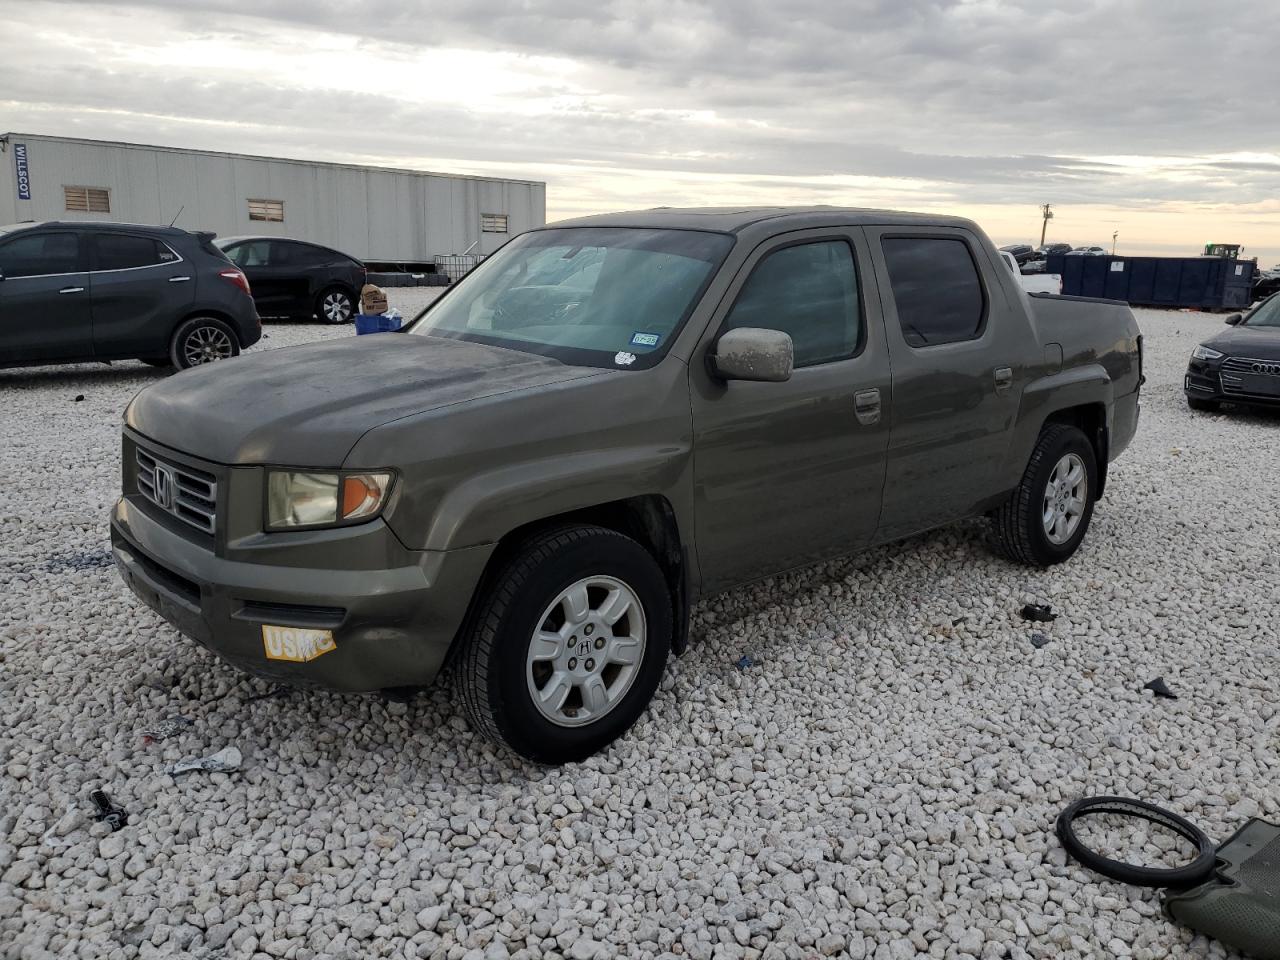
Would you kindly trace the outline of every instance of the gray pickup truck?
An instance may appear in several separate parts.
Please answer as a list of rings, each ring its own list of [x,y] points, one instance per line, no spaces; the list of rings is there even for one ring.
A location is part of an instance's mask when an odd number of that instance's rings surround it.
[[[647,707],[670,655],[687,647],[690,604],[711,592],[979,514],[992,518],[995,545],[1013,561],[1039,566],[1064,561],[1077,550],[1105,484],[1107,465],[1129,444],[1138,423],[1142,351],[1137,323],[1124,303],[1026,294],[982,232],[968,220],[877,211],[824,209],[654,210],[574,220],[513,238],[399,333],[321,342],[197,368],[142,390],[125,411],[122,494],[110,519],[116,561],[126,583],[174,626],[237,666],[260,676],[357,692],[428,684],[448,661],[473,726],[534,761],[563,762],[589,755],[622,734]]]

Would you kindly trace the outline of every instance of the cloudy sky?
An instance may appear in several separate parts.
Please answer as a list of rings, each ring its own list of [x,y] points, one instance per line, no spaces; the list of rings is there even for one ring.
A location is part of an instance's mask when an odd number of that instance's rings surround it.
[[[98,3],[0,1],[0,129],[547,180],[549,218],[666,204],[831,203],[956,212],[975,217],[999,243],[1039,240],[1039,203],[1056,204],[1049,239],[1109,246],[1115,230],[1123,253],[1196,253],[1206,241],[1242,243],[1268,267],[1280,260],[1280,109],[1275,96],[1280,28],[1273,0],[1236,0],[1228,8],[1202,0],[454,0],[180,0]]]

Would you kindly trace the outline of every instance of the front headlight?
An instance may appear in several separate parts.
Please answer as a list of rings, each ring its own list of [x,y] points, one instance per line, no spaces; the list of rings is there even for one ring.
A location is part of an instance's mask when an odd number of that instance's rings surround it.
[[[268,530],[282,530],[309,527],[334,526],[371,520],[380,513],[387,500],[392,482],[392,474],[388,472],[370,473],[319,473],[270,470],[267,475],[267,512],[266,525]]]
[[[1193,359],[1208,361],[1222,358],[1225,354],[1202,345],[1195,347],[1192,355]]]

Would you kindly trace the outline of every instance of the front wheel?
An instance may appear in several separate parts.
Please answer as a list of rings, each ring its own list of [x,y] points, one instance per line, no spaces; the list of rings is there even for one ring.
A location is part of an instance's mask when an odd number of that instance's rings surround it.
[[[1076,427],[1064,424],[1050,424],[1042,429],[1020,484],[992,516],[997,549],[1012,561],[1035,566],[1047,566],[1067,560],[1076,552],[1088,528],[1094,507],[1097,485],[1097,464],[1094,450],[1085,434]]]
[[[351,321],[355,311],[353,298],[348,292],[340,288],[334,287],[324,291],[316,298],[315,313],[322,322],[333,324],[342,324]]]
[[[644,711],[659,683],[671,645],[673,625],[671,596],[661,568],[643,545],[615,531],[592,525],[549,530],[523,543],[487,584],[456,667],[455,682],[473,727],[531,761],[556,764],[580,760],[595,753],[624,733]]]
[[[239,340],[232,328],[222,321],[211,317],[193,317],[183,322],[173,334],[170,351],[170,363],[179,370],[237,356],[240,351]]]

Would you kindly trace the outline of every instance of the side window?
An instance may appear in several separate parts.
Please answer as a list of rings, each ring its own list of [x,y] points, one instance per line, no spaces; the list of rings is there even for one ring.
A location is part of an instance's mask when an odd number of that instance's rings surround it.
[[[267,241],[252,241],[240,244],[230,249],[227,253],[232,262],[241,267],[263,266],[267,264],[269,245]]]
[[[773,329],[788,333],[793,341],[796,368],[848,358],[857,352],[861,344],[863,324],[858,294],[857,278],[851,246],[845,241],[822,241],[783,248],[769,254],[756,265],[740,292],[725,322],[725,329],[752,327]]]
[[[884,238],[882,245],[898,316],[905,340],[910,346],[917,347],[957,342],[977,338],[982,328],[985,316],[985,299],[977,269],[967,244],[958,238]]]
[[[121,234],[95,234],[90,238],[94,250],[93,269],[99,271],[117,270],[151,266],[176,261],[177,257],[166,245],[150,238]]]
[[[82,270],[79,236],[71,233],[36,233],[22,235],[0,246],[0,270],[6,278],[15,278],[55,274],[77,273]]]
[[[269,265],[275,267],[300,267],[309,262],[308,249],[304,245],[278,241],[270,243]]]

